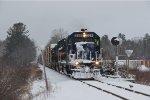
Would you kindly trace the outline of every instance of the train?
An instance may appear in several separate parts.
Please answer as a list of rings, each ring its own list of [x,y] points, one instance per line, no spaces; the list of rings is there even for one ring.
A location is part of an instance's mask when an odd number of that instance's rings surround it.
[[[71,76],[72,77],[76,79],[90,79],[94,77],[100,76],[102,72],[103,62],[102,51],[101,47],[101,43],[100,36],[94,32],[91,32],[86,29],[81,29],[81,31],[75,32],[60,40],[55,44],[51,44],[50,46],[45,49],[45,54],[44,58],[45,62],[45,65],[59,72],[61,72]]]

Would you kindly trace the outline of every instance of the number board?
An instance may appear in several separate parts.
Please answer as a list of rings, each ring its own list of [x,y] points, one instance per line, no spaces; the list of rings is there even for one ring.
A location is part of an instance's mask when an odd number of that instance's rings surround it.
[[[83,37],[83,34],[81,33],[79,34],[74,34],[74,37]],[[94,35],[92,34],[86,34],[87,36],[85,37],[94,37]]]

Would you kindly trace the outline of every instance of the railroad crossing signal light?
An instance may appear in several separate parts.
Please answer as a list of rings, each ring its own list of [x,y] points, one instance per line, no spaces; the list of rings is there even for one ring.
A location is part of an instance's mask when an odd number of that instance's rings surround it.
[[[114,45],[119,45],[120,41],[118,37],[114,37],[111,39],[111,43]]]

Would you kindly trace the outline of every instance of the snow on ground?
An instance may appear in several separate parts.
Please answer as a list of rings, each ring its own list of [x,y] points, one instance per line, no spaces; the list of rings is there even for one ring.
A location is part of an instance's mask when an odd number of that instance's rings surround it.
[[[127,88],[132,90],[137,91],[148,94],[150,95],[150,86],[143,85],[134,83],[128,81],[124,81],[127,79],[118,78],[116,79],[110,78],[106,78],[102,77],[104,78],[100,77],[102,78],[96,79],[102,81],[106,83],[108,83],[119,86]],[[132,88],[130,87],[132,84],[133,87]]]
[[[49,92],[45,92],[45,81],[43,80],[39,81],[35,81],[33,84],[32,91],[33,96],[33,100],[101,100],[99,99],[104,100],[102,99],[109,100],[120,100],[120,98],[114,96],[104,92],[100,91],[85,84],[75,80],[73,80],[64,75],[61,74],[51,69],[47,68],[46,67],[46,71],[50,90]],[[146,93],[149,94],[150,88],[149,86],[148,86],[137,84],[132,83],[118,78],[119,79],[105,78],[99,78],[99,80],[109,83],[124,87],[129,88],[131,89],[129,86],[129,85],[133,85],[132,89]],[[112,90],[117,93],[115,94],[120,94],[123,96],[129,97],[133,99],[130,100],[135,100],[136,97],[136,99],[137,100],[141,100],[140,94],[138,95],[134,95],[135,97],[131,97],[130,93],[132,94],[132,93],[127,91],[126,92],[122,92],[124,91],[120,89],[117,89],[113,87],[98,83],[93,83],[96,85],[102,87],[106,89]],[[141,98],[144,100],[150,100],[150,98]],[[41,69],[43,69],[43,65],[39,65]]]
[[[33,100],[98,100],[102,99],[109,100],[119,100],[121,99],[114,96],[98,90],[88,86],[88,85],[85,84],[75,80],[73,80],[64,75],[60,74],[57,72],[55,72],[55,71],[48,68],[46,68],[46,71],[48,79],[49,84],[52,84],[49,86],[53,86],[51,88],[51,90],[48,96],[45,94],[44,93],[40,95],[34,97]],[[37,91],[36,86],[34,86],[33,91]],[[44,85],[45,84],[41,84],[42,86],[40,87],[44,87]],[[39,84],[37,84],[37,88],[39,85]],[[42,67],[41,64],[40,67]]]
[[[45,91],[45,85],[44,80],[36,80],[38,81],[34,81],[32,87],[31,92],[33,96],[39,95],[41,92]]]
[[[144,95],[137,94],[133,92],[126,91],[123,89],[122,89],[112,86],[102,83],[94,81],[88,81],[85,83],[91,84],[97,87],[99,87],[103,89],[111,92],[119,95],[123,97],[125,97],[130,100],[143,100],[141,99],[146,100],[150,100],[150,97],[142,96]]]
[[[150,71],[150,69],[144,65],[142,65],[136,68],[140,71],[144,71],[142,72],[146,71]]]

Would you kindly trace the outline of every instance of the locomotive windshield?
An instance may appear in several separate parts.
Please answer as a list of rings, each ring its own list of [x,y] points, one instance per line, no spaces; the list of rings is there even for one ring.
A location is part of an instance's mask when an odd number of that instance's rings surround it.
[[[94,42],[76,42],[75,45],[76,43],[77,57],[79,59],[89,59],[89,60],[95,57],[95,46]]]

